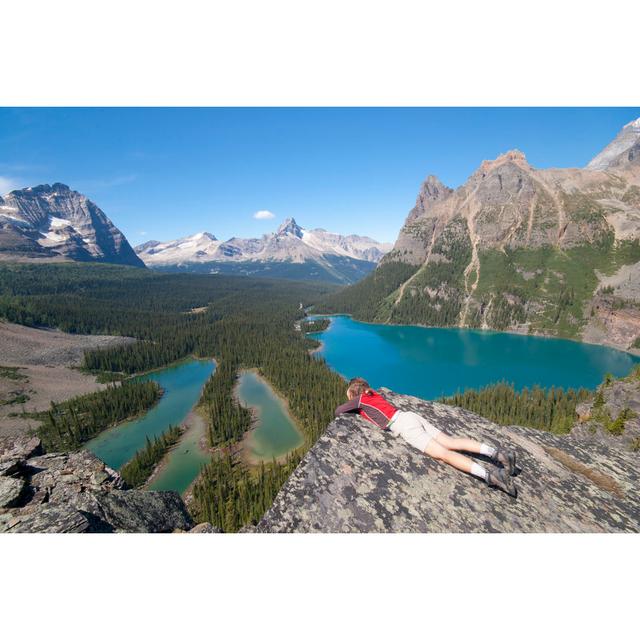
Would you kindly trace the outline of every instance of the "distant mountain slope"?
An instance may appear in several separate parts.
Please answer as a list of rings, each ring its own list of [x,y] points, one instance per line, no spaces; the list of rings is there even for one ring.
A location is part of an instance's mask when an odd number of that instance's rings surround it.
[[[66,260],[103,262],[143,267],[143,263],[136,255],[123,234],[118,230],[100,208],[85,196],[60,183],[46,184],[13,191],[0,198],[0,259],[39,260]]]
[[[234,237],[226,241],[220,241],[212,234],[204,232],[169,242],[150,241],[136,247],[135,252],[149,267],[166,271],[186,271],[204,273],[232,273],[257,276],[263,275],[299,279],[323,280],[340,283],[356,282],[370,272],[390,248],[391,244],[380,243],[370,238],[356,235],[343,236],[320,229],[308,230],[299,226],[293,218],[289,218],[273,233],[264,235],[260,238],[246,239]]]
[[[595,170],[605,170],[632,162],[640,157],[640,117],[624,126],[614,140],[600,153],[589,162],[585,168]]]
[[[324,310],[349,311],[359,318],[383,322],[477,327],[571,337],[629,349],[640,333],[640,119],[626,125],[615,140],[584,169],[534,169],[519,150],[510,151],[491,161],[484,161],[466,183],[453,191],[433,176],[427,178],[391,252],[386,255],[375,272],[362,281],[327,300]]]

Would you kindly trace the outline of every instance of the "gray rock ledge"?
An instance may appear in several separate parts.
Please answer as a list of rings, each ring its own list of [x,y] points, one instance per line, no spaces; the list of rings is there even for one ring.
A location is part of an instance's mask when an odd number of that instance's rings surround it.
[[[640,502],[638,456],[598,442],[586,442],[520,426],[499,426],[468,411],[382,390],[390,399],[403,409],[421,413],[448,434],[471,437],[481,441],[500,442],[516,450],[521,471],[515,480],[520,493],[516,500],[476,479],[429,458],[394,436],[375,427],[358,416],[344,415],[334,420],[281,489],[273,504],[255,529],[260,532],[640,532]]]
[[[23,439],[17,441],[8,449],[0,452],[0,532],[45,532],[49,533],[112,532],[172,532],[176,530],[190,530],[194,524],[180,496],[174,491],[155,491],[127,490],[119,474],[108,467],[88,450],[71,453],[50,453],[42,455],[39,439]]]

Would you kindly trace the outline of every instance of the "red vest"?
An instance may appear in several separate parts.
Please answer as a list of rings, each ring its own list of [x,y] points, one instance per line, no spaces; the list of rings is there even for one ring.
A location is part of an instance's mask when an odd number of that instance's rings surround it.
[[[390,403],[381,395],[372,390],[367,394],[361,394],[359,397],[358,413],[363,417],[371,422],[384,429],[388,428],[388,423],[399,409]]]

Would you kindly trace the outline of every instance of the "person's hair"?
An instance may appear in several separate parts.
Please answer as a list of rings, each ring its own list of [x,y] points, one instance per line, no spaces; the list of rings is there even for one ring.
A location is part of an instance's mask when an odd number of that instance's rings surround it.
[[[347,391],[350,394],[352,391],[355,395],[368,394],[372,391],[369,384],[364,378],[358,377],[350,379]]]

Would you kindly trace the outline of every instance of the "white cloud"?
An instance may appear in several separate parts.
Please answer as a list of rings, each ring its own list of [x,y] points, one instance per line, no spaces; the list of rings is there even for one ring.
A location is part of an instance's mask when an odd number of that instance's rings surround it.
[[[271,212],[267,210],[261,210],[256,212],[253,216],[254,219],[261,220],[266,220],[275,218],[275,215]]]
[[[138,234],[141,236],[145,236],[149,233],[146,231],[138,231]]]
[[[8,176],[0,176],[0,194],[5,194],[12,190],[20,188],[20,184],[18,183],[16,179]]]

